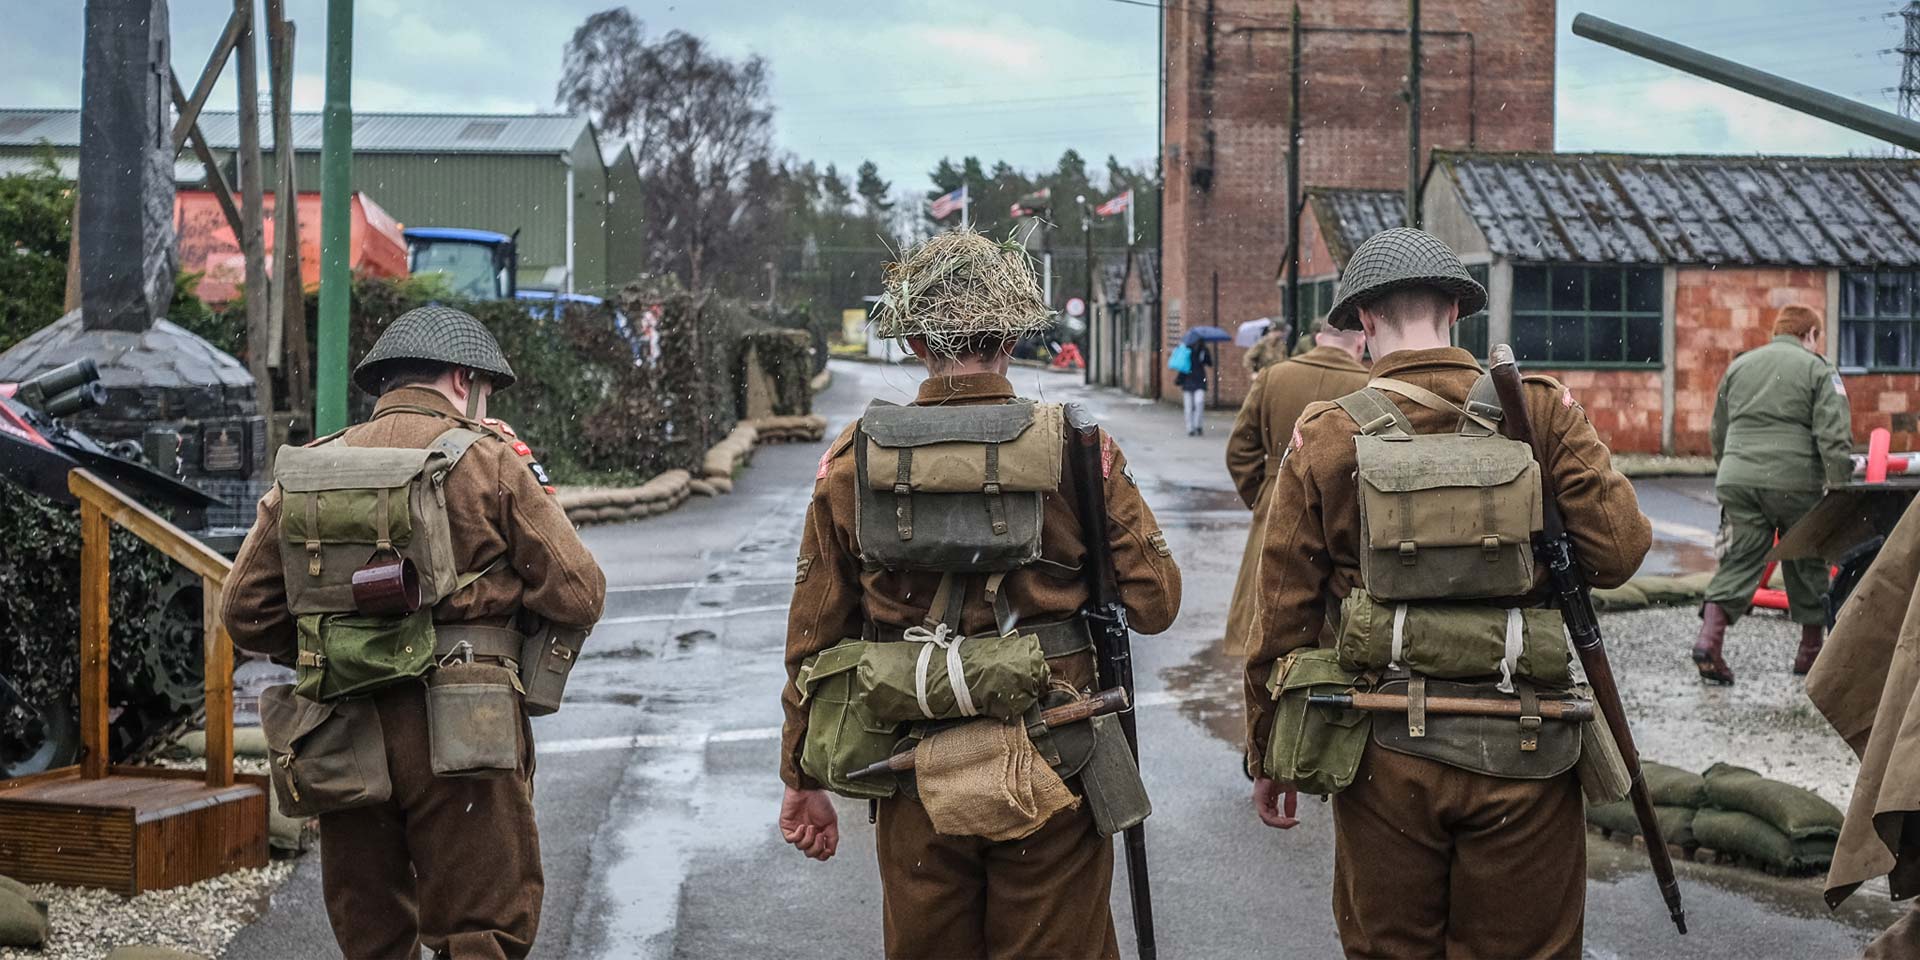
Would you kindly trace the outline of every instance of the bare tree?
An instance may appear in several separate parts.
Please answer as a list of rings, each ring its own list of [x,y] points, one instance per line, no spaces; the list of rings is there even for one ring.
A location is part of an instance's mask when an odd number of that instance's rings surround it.
[[[631,143],[643,177],[649,224],[649,261],[655,270],[677,274],[690,288],[699,288],[717,273],[758,267],[757,247],[768,243],[765,230],[752,229],[770,198],[750,195],[756,163],[763,168],[771,155],[771,116],[766,63],[756,55],[737,62],[714,53],[702,39],[677,30],[650,41],[641,23],[622,7],[589,16],[567,45],[556,99],[563,107],[592,117],[604,137]]]

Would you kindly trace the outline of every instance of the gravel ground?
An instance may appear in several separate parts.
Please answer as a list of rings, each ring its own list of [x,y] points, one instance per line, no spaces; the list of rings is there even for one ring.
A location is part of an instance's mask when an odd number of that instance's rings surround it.
[[[130,899],[102,890],[35,885],[36,898],[48,901],[52,935],[45,950],[0,948],[0,960],[100,960],[115,946],[141,944],[170,946],[217,958],[234,935],[263,911],[271,892],[291,875],[294,864],[280,860],[260,869],[241,871],[189,886],[146,893]]]
[[[1858,769],[1855,757],[1806,698],[1803,680],[1790,671],[1800,629],[1778,614],[1760,611],[1742,620],[1728,632],[1724,654],[1738,681],[1732,687],[1709,685],[1699,679],[1689,654],[1700,624],[1694,607],[1662,608],[1603,616],[1602,631],[1642,757],[1699,772],[1716,762],[1730,762],[1814,791],[1844,810]]]

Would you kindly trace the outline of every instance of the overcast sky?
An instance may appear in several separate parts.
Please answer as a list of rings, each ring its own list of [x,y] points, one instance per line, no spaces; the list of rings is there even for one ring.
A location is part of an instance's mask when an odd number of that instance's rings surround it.
[[[1027,168],[1047,167],[1070,145],[1098,164],[1108,155],[1150,164],[1155,144],[1156,13],[1135,0],[694,0],[684,3],[631,5],[651,34],[679,29],[701,34],[732,55],[760,54],[770,62],[778,148],[847,170],[872,157],[898,188],[924,189],[926,173],[942,155],[976,154]],[[1559,5],[1557,143],[1560,149],[1683,152],[1887,153],[1876,141],[1572,36],[1568,27],[1575,12],[1591,12],[1891,110],[1899,74],[1901,27],[1893,0],[1592,0]],[[564,44],[577,24],[610,0],[357,0],[354,105],[363,110],[550,112]],[[0,106],[73,106],[80,87],[82,0],[0,0]],[[320,108],[326,0],[287,0],[298,29],[296,107]],[[172,0],[176,63],[190,84],[225,20],[219,0]],[[213,103],[232,104],[230,79]]]

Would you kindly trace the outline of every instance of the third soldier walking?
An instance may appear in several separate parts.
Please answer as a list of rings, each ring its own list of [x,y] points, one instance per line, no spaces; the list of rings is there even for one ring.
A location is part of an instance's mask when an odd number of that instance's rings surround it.
[[[1569,674],[1570,653],[1558,612],[1540,607],[1529,535],[1541,529],[1543,474],[1527,444],[1501,436],[1500,401],[1471,353],[1448,345],[1451,325],[1485,305],[1486,293],[1443,242],[1419,230],[1396,227],[1364,242],[1349,260],[1329,322],[1340,329],[1364,328],[1376,360],[1368,388],[1304,411],[1274,483],[1260,572],[1261,630],[1245,666],[1249,742],[1246,760],[1257,815],[1271,827],[1292,828],[1295,791],[1332,795],[1335,847],[1333,906],[1341,942],[1350,957],[1579,957],[1582,949],[1586,838],[1581,787],[1573,770],[1582,753],[1578,724],[1550,721],[1577,690]],[[1591,583],[1619,585],[1638,567],[1652,536],[1632,491],[1567,387],[1533,375],[1523,385],[1532,435],[1543,440],[1541,461]],[[1503,717],[1449,714],[1455,698],[1486,699],[1512,711]],[[1370,710],[1325,706],[1328,694]]]
[[[826,860],[837,850],[840,823],[830,792],[872,803],[888,958],[1118,958],[1109,906],[1114,834],[1147,815],[1137,772],[1113,717],[1053,721],[1100,701],[1115,678],[1097,677],[1085,608],[1093,570],[1078,513],[1075,480],[1099,484],[1109,510],[1103,536],[1128,621],[1144,634],[1167,630],[1180,606],[1180,572],[1116,444],[1100,435],[1099,477],[1080,476],[1063,451],[1075,426],[1060,406],[1018,399],[1006,375],[1015,343],[1052,323],[1025,252],[965,230],[933,237],[890,266],[877,324],[882,335],[904,338],[930,374],[909,406],[876,401],[822,456],[801,544],[788,627],[780,825],[785,839],[811,858]]]

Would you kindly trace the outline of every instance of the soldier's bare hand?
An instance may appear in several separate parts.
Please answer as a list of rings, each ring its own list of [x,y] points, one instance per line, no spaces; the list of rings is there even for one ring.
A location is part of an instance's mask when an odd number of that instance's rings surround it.
[[[1282,784],[1272,779],[1263,777],[1255,780],[1253,791],[1253,805],[1260,820],[1268,826],[1280,829],[1290,829],[1301,823],[1297,817],[1297,791],[1289,784]]]
[[[787,786],[784,793],[779,819],[779,825],[783,838],[811,859],[824,861],[832,857],[837,850],[839,836],[836,812],[829,795],[823,790],[797,790]]]

